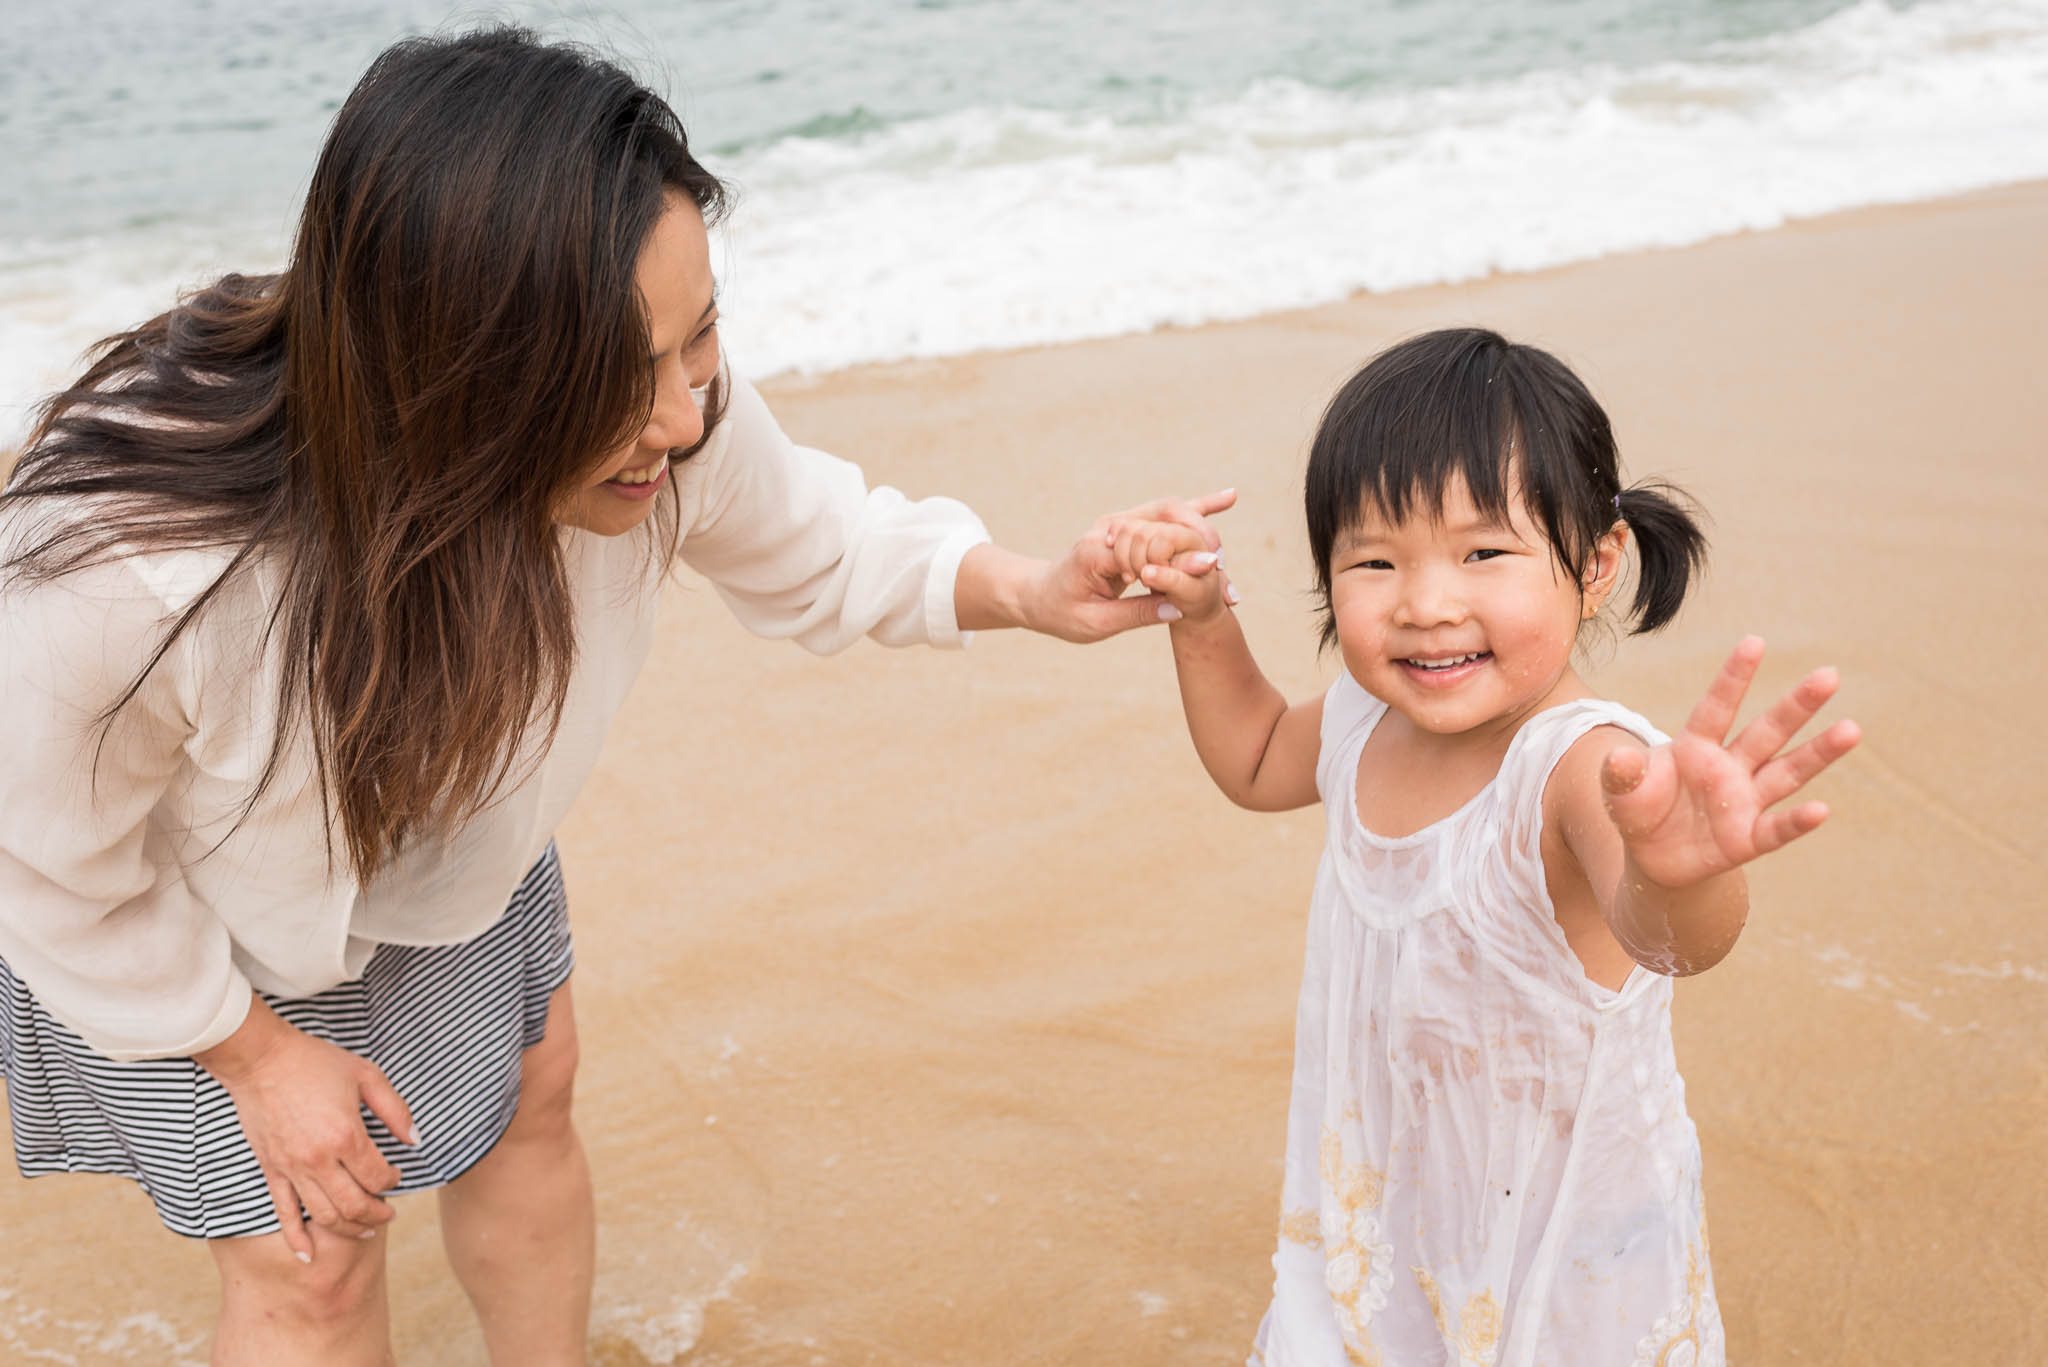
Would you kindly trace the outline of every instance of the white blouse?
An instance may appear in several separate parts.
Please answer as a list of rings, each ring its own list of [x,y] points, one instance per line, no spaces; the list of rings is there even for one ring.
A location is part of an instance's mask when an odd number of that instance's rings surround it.
[[[515,785],[446,840],[421,842],[360,887],[342,857],[333,862],[303,726],[259,803],[242,812],[275,735],[279,655],[261,649],[275,589],[262,564],[238,576],[158,664],[96,752],[93,720],[139,672],[169,620],[219,576],[225,552],[139,552],[38,585],[0,583],[0,953],[55,1017],[113,1059],[187,1056],[224,1040],[246,1017],[251,991],[307,996],[359,975],[379,943],[442,944],[469,940],[491,925],[588,778],[609,726],[649,652],[660,578],[645,535],[604,536],[564,529],[579,645],[559,729],[545,753],[523,755]],[[952,592],[961,557],[988,535],[969,508],[946,498],[912,501],[889,487],[868,488],[857,466],[790,442],[752,386],[735,380],[725,418],[702,451],[672,472],[680,501],[681,560],[706,577],[749,630],[827,654],[868,635],[888,645],[960,645]],[[78,514],[28,502],[0,523],[0,562],[44,519]]]
[[[1657,744],[1665,738],[1638,715],[1610,701],[1578,700],[1538,713],[1517,732],[1495,778],[1457,812],[1404,838],[1381,837],[1360,824],[1354,797],[1363,748],[1387,707],[1343,674],[1326,696],[1318,777],[1329,832],[1313,895],[1296,1042],[1274,1294],[1251,1357],[1252,1367],[1405,1367],[1537,1367],[1541,1364],[1603,1364],[1607,1367],[1718,1367],[1726,1355],[1708,1258],[1697,1136],[1687,1115],[1670,1033],[1671,979],[1637,967],[1617,992],[1590,982],[1555,919],[1541,856],[1543,792],[1556,763],[1582,734],[1607,724]]]

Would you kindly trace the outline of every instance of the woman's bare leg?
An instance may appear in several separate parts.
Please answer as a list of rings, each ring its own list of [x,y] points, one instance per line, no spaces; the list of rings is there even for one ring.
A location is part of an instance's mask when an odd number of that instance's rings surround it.
[[[211,1362],[217,1367],[391,1367],[393,1363],[386,1286],[385,1235],[365,1240],[333,1234],[316,1225],[307,1225],[315,1247],[311,1264],[300,1263],[279,1234],[208,1241],[220,1275],[222,1298]]]
[[[506,1133],[483,1160],[439,1192],[443,1237],[454,1272],[478,1313],[493,1367],[583,1367],[595,1260],[595,1217],[587,1161],[571,1120],[572,1085],[577,1062],[577,1037],[570,988],[566,982],[551,998],[544,1040],[524,1053],[519,1107]]]

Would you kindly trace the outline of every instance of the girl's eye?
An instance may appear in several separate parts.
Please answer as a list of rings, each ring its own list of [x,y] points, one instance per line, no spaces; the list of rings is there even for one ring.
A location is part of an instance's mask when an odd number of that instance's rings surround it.
[[[1359,563],[1358,568],[1377,570],[1391,570],[1393,567],[1390,561],[1383,559],[1370,559]]]
[[[1506,554],[1503,550],[1492,548],[1481,548],[1470,553],[1467,558],[1467,562],[1482,561],[1491,559]]]

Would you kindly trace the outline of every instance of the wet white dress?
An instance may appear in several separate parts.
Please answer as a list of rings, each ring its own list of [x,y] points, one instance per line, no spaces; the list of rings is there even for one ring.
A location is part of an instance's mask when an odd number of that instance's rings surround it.
[[[1313,898],[1300,1002],[1274,1294],[1250,1360],[1255,1367],[1719,1367],[1726,1353],[1708,1260],[1697,1137],[1686,1112],[1670,1034],[1671,980],[1637,967],[1618,992],[1590,982],[1555,921],[1541,861],[1542,793],[1551,771],[1573,742],[1597,725],[1617,725],[1654,744],[1665,738],[1639,716],[1610,701],[1574,701],[1536,715],[1517,733],[1494,780],[1457,812],[1405,838],[1381,838],[1360,826],[1353,788],[1364,743],[1387,708],[1344,675],[1327,694],[1317,778],[1329,825]]]

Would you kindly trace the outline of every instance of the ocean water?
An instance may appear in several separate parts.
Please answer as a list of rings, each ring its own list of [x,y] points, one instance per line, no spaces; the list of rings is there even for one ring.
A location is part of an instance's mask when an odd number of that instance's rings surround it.
[[[277,267],[325,124],[371,55],[397,36],[502,16],[607,48],[672,98],[709,163],[740,190],[739,208],[716,236],[729,349],[756,376],[1146,330],[1692,241],[1854,206],[1911,200],[2048,175],[2048,0],[1181,0],[1170,8],[1141,0],[613,0],[612,4],[461,6],[405,0],[10,0],[0,60],[0,444],[20,438],[33,401],[66,378],[94,338],[150,315],[221,270]]]

